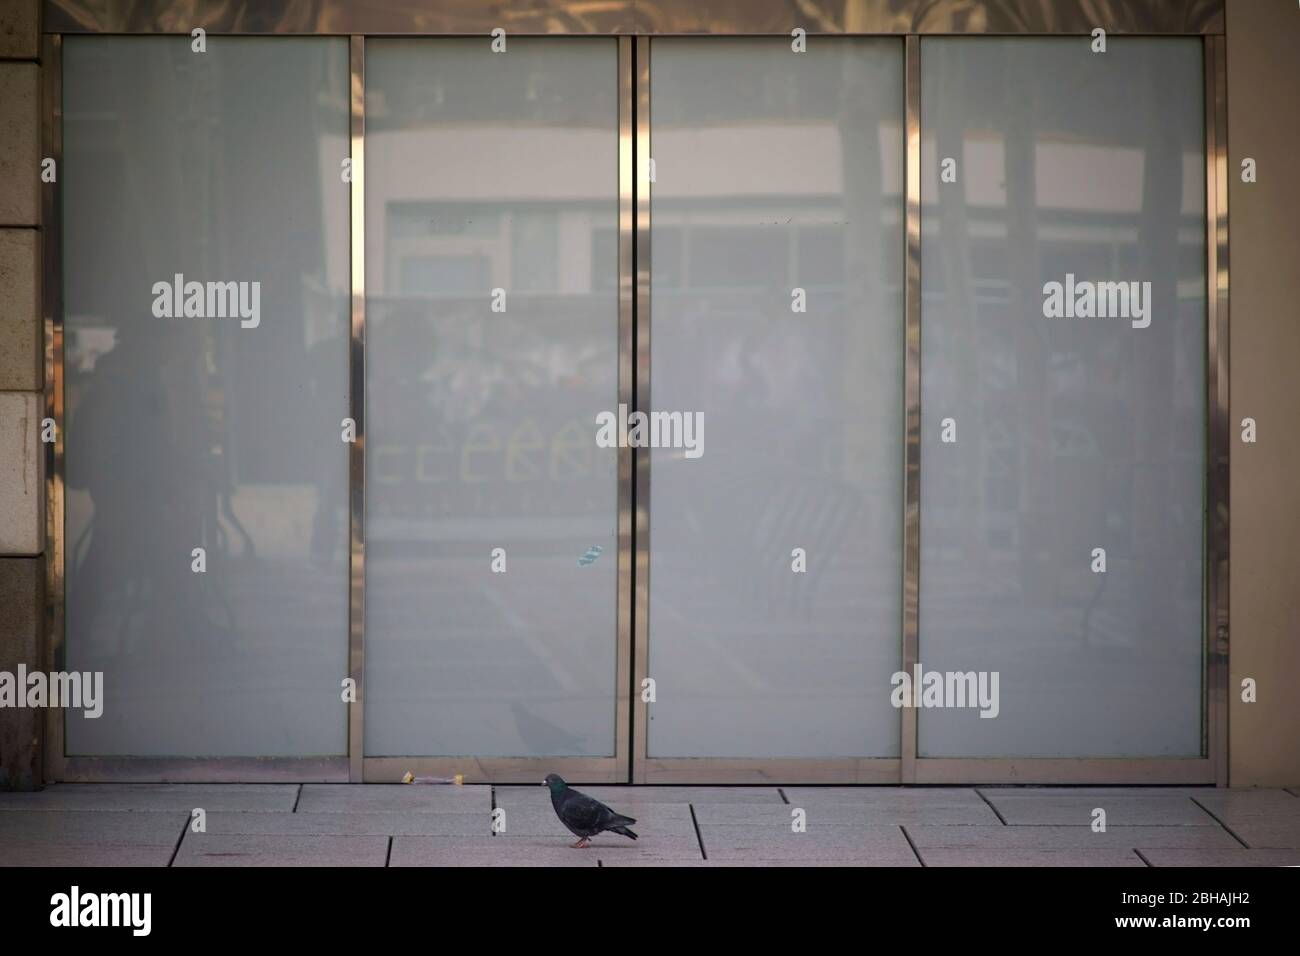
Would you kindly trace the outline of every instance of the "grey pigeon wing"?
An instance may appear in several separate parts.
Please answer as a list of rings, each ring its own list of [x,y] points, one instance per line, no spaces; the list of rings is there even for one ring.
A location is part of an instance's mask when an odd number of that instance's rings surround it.
[[[604,829],[614,815],[610,809],[595,799],[570,789],[565,792],[565,800],[558,814],[562,822],[574,833],[581,836],[592,835]]]

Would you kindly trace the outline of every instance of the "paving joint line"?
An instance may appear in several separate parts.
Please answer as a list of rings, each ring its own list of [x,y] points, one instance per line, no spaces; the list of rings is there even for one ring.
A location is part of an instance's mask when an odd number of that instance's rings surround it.
[[[1222,820],[1212,811],[1199,802],[1195,797],[1189,796],[1188,799],[1205,812],[1217,823],[1245,848],[1250,849],[1249,845],[1239,836]]]
[[[912,851],[916,857],[918,862],[923,869],[927,867],[924,861],[910,834],[908,833],[905,825],[900,825],[900,828]]]
[[[702,836],[697,818],[695,812],[694,803],[688,804],[697,840],[703,858],[706,862],[708,860],[707,851]]]
[[[1004,827],[1009,825],[1003,816],[985,795],[981,788],[974,788],[976,794],[989,806]]]
[[[173,849],[167,865],[168,869],[172,867],[191,823],[191,816],[187,815],[180,834]]]

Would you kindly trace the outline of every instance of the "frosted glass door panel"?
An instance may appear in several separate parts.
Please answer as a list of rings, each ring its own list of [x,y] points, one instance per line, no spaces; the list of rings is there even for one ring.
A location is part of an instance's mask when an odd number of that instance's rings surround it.
[[[63,190],[66,443],[66,667],[105,674],[102,717],[68,711],[66,749],[72,755],[195,756],[342,755],[346,750],[346,709],[339,683],[347,673],[348,574],[347,451],[338,426],[348,412],[348,187],[339,180],[340,160],[348,155],[348,51],[345,39],[209,38],[206,54],[193,53],[189,37],[66,37],[63,48],[64,155],[57,188]]]
[[[648,750],[651,757],[849,757],[898,755],[899,712],[890,705],[890,678],[900,661],[903,316],[902,265],[903,62],[901,41],[816,37],[802,54],[791,53],[789,39],[657,39],[652,42],[651,150],[657,172],[652,192],[652,410],[703,416],[702,445],[651,449],[649,674],[656,682],[656,702],[649,707]]]
[[[367,664],[365,746],[368,755],[613,756],[616,717],[617,448],[596,446],[596,415],[617,408],[618,175],[617,46],[615,39],[511,39],[506,53],[492,53],[488,39],[367,42]]]
[[[1203,73],[1200,39],[1110,38],[1105,54],[1092,53],[1088,38],[922,39],[922,398],[920,658],[925,670],[999,673],[998,715],[988,719],[972,708],[922,709],[918,718],[923,756],[1198,756],[1202,749],[1202,577],[1206,295]]]

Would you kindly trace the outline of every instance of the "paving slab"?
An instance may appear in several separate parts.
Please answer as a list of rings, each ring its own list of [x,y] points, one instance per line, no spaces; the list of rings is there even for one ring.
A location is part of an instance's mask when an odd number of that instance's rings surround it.
[[[941,788],[915,787],[887,787],[866,786],[862,787],[788,787],[782,789],[789,804],[807,807],[835,805],[863,806],[885,812],[924,809],[967,809],[973,812],[988,811],[988,805],[974,788],[947,787]]]
[[[1249,822],[1254,823],[1280,819],[1300,822],[1300,799],[1283,790],[1239,789],[1209,790],[1192,798],[1200,805],[1220,820],[1229,825]]]
[[[596,835],[592,840],[592,847],[601,850],[612,848],[622,850],[657,848],[678,852],[683,851],[699,855],[699,841],[693,829],[666,833],[646,831],[635,841],[621,835],[607,832]],[[509,839],[535,845],[550,846],[567,846],[576,841],[577,836],[562,828],[558,830],[541,833],[526,833],[509,830],[497,835],[497,839]]]
[[[804,817],[809,826],[842,826],[865,825],[869,822],[867,810],[861,806],[847,805],[830,805],[809,808],[786,805],[704,805],[692,808],[698,825],[739,826],[751,826],[769,829],[790,829],[798,811],[802,808]]]
[[[749,804],[758,803],[779,804],[784,803],[776,787],[697,787],[581,785],[575,783],[574,788],[611,806],[652,804]],[[507,805],[508,801],[518,796],[523,800],[549,803],[549,790],[541,785],[520,787],[499,785],[496,789],[498,805]]]
[[[805,810],[808,827],[834,825],[970,824],[1001,825],[1000,821],[988,805],[977,799],[977,805],[931,806],[911,803],[907,800],[879,802],[875,804],[847,803],[824,803],[800,800],[781,806],[733,804],[713,804],[694,807],[699,823],[732,824],[791,824],[793,811],[798,808]]]
[[[601,857],[601,867],[625,867],[642,866],[658,868],[685,867],[724,868],[773,868],[777,867],[808,868],[830,867],[839,868],[876,868],[917,867],[921,865],[913,854],[909,861],[899,862],[893,858],[820,860],[809,858],[773,859],[750,858],[717,860],[693,860],[675,859],[653,860],[620,860],[609,857]]]
[[[1238,848],[1234,849],[1203,850],[1193,849],[1160,849],[1144,850],[1143,854],[1152,866],[1203,867],[1280,866],[1300,866],[1300,850],[1263,848],[1257,849]]]
[[[1069,849],[1138,849],[1161,847],[1190,848],[1240,848],[1240,844],[1226,831],[1218,827],[1182,826],[1109,826],[1105,832],[1094,833],[1089,826],[908,826],[904,829],[917,849],[933,848],[1036,849],[1046,850]]]
[[[682,857],[649,858],[645,857],[629,858],[621,858],[616,855],[602,855],[600,859],[600,866],[605,867],[623,868],[634,867],[667,868],[680,867],[706,867],[720,865],[714,862],[705,860],[698,856],[693,859]]]
[[[649,864],[658,864],[676,861],[700,861],[704,859],[698,841],[695,837],[654,837],[632,841],[600,834],[593,840],[591,847],[602,861],[607,862],[611,860],[629,863],[640,861]]]
[[[710,804],[780,804],[784,802],[776,787],[631,786],[596,786],[580,789],[603,802],[610,803],[621,798],[629,798],[641,804],[670,803],[688,803],[696,806]]]
[[[667,802],[639,799],[634,791],[625,790],[612,793],[601,793],[583,788],[575,788],[602,801],[618,812],[641,819],[672,819],[684,815],[689,818],[691,804],[687,802]],[[506,809],[508,814],[523,812],[538,814],[550,813],[554,819],[554,810],[549,791],[544,788],[526,789],[497,787],[494,796],[494,806]]]
[[[491,786],[418,785],[402,785],[306,784],[296,807],[299,813],[346,812],[371,812],[436,813],[457,812],[491,814]]]
[[[0,846],[0,867],[168,867],[174,847],[155,846],[88,845]]]
[[[722,794],[733,802],[716,802],[721,797],[711,788],[656,788],[651,792],[642,794],[638,788],[618,787],[576,787],[579,791],[601,801],[619,813],[636,818],[639,823],[653,825],[689,818],[692,805],[698,811],[704,807],[767,806],[779,811],[784,806],[775,790],[764,788],[747,800],[741,800],[733,790]],[[496,787],[494,796],[495,806],[505,809],[509,818],[520,812],[555,817],[549,791],[545,788]],[[700,797],[703,802],[692,802],[692,796]]]
[[[174,866],[300,866],[345,867],[360,866],[383,867],[387,859],[389,838],[385,836],[299,835],[268,834],[248,835],[227,835],[187,832],[175,859]]]
[[[853,860],[880,865],[908,865],[907,860],[915,861],[915,856],[900,827],[890,826],[830,827],[799,833],[791,833],[788,826],[774,827],[722,825],[701,825],[700,830],[705,856],[710,860],[776,859],[781,860],[812,859],[849,861]]]
[[[1251,848],[1269,848],[1292,849],[1300,848],[1300,818],[1290,818],[1270,821],[1266,818],[1251,819],[1247,822],[1234,822],[1230,824],[1233,833]]]
[[[144,847],[159,846],[174,848],[190,815],[183,811],[166,811],[143,813],[108,813],[94,811],[32,810],[0,814],[0,864],[4,862],[5,849],[14,846],[41,846],[74,845],[78,846],[111,845]]]
[[[745,850],[725,849],[709,855],[708,862],[715,865],[746,866],[851,866],[874,867],[918,867],[922,865],[910,848],[903,849],[876,847],[859,849],[843,847],[821,851],[812,855],[790,853],[781,848],[760,848]]]
[[[1152,825],[1161,826],[1184,825],[1218,826],[1218,822],[1188,796],[1131,796],[1121,793],[1093,796],[1068,793],[1051,794],[997,791],[985,794],[1008,825],[1068,825],[1091,824],[1093,808],[1104,808],[1108,826],[1131,825]]]
[[[185,810],[201,807],[207,810],[272,811],[291,811],[298,796],[298,784],[56,784],[37,792],[0,792],[0,811],[44,809],[147,812]]]
[[[1147,864],[1132,849],[1072,849],[1050,850],[1017,849],[935,848],[919,849],[922,860],[927,867],[1104,867],[1143,867]]]
[[[984,785],[973,788],[987,798],[999,794],[1047,796],[1139,796],[1192,797],[1217,791],[1213,785],[1180,786],[1128,786],[1124,785],[1102,786],[1035,786],[1013,785]]]
[[[357,836],[374,835],[491,836],[491,812],[485,809],[481,812],[400,812],[396,811],[315,813],[247,813],[217,812],[208,814],[206,823],[208,835],[269,834],[296,835],[344,835]]]
[[[165,866],[176,851],[176,865],[380,866],[384,865],[693,866],[915,866],[918,851],[927,865],[1092,866],[1177,865],[1189,866],[1300,865],[1300,798],[1286,790],[1192,788],[1044,788],[786,787],[787,805],[775,787],[578,787],[638,821],[639,841],[604,833],[584,852],[568,848],[573,839],[554,816],[548,791],[540,785],[495,787],[495,804],[506,810],[506,833],[492,836],[493,787],[369,785],[60,784],[37,793],[0,793],[0,866]],[[207,833],[196,834],[185,827],[195,806],[207,810]],[[1097,805],[1107,810],[1107,832],[1091,832],[1091,811]],[[792,809],[806,809],[808,832],[791,832]],[[708,859],[702,859],[697,823]],[[1008,820],[1003,826],[989,802]]]
[[[593,848],[579,850],[538,838],[517,838],[491,837],[474,840],[440,837],[403,836],[394,838],[389,865],[395,867],[430,866],[537,866],[552,867],[583,866],[596,867],[599,862],[599,853]]]
[[[625,845],[603,846],[594,843],[592,848],[597,849],[603,865],[632,865],[636,864],[653,865],[662,865],[680,862],[702,862],[704,858],[697,841],[674,841],[651,842],[643,841],[630,842]]]
[[[695,838],[695,823],[691,815],[691,806],[682,804],[656,804],[633,807],[621,803],[614,808],[637,820],[632,828],[639,836],[650,837],[678,836]],[[568,831],[557,817],[548,800],[545,806],[502,807],[505,811],[505,833],[509,835],[570,835]],[[617,835],[617,839],[627,839]]]
[[[551,801],[548,789],[540,786],[536,787],[496,786],[493,793],[493,806],[498,807],[504,807],[509,811],[530,808],[536,810],[551,807]],[[583,788],[577,788],[584,792],[588,792]]]

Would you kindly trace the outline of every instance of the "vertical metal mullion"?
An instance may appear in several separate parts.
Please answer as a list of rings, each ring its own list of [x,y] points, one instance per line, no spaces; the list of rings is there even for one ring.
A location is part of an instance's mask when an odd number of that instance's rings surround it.
[[[1229,621],[1228,617],[1229,491],[1230,438],[1228,360],[1228,226],[1226,80],[1225,37],[1212,35],[1204,40],[1206,144],[1207,306],[1206,541],[1206,646],[1207,750],[1217,786],[1229,785],[1228,747]]]
[[[55,160],[56,182],[41,184],[42,228],[42,311],[44,346],[44,416],[56,422],[55,441],[44,444],[46,509],[45,518],[45,582],[43,666],[47,673],[62,671],[66,652],[64,488],[65,450],[64,423],[64,323],[62,291],[62,219],[61,182],[57,177],[63,175],[62,84],[62,35],[43,35],[41,54],[41,110],[42,156]],[[46,783],[64,779],[65,713],[61,708],[48,708],[44,717],[43,771]]]
[[[635,373],[634,403],[638,410],[648,413],[650,409],[651,260],[650,235],[650,38],[638,35],[635,39],[635,75],[634,79],[635,113],[634,149],[635,159],[635,309],[634,315]],[[648,706],[641,698],[642,681],[648,676],[649,520],[650,484],[650,448],[639,447],[634,450],[635,470],[635,550],[634,637],[635,641],[632,696],[635,718],[633,725],[633,783],[645,782],[647,756]]]
[[[920,331],[921,316],[920,253],[920,36],[908,35],[905,39],[905,367],[904,375],[905,435],[903,549],[903,622],[902,659],[904,671],[911,676],[919,656],[920,482]],[[900,774],[902,784],[915,783],[918,737],[918,711],[914,705],[901,709]]]
[[[618,403],[629,406],[634,402],[635,349],[634,302],[636,279],[634,270],[635,216],[634,144],[635,98],[633,37],[621,35],[618,39],[618,180],[619,184],[618,281]],[[632,682],[632,645],[636,599],[634,591],[634,535],[633,531],[635,494],[633,449],[620,447],[618,451],[618,558],[616,716],[615,754],[618,772],[626,782],[631,782]]]
[[[348,707],[348,728],[349,781],[355,783],[363,782],[364,734],[365,537],[365,275],[365,173],[364,158],[365,112],[364,37],[353,35],[349,45],[351,178],[350,239],[351,308],[350,315],[349,380],[350,416],[355,424],[355,440],[349,447],[350,558],[349,563],[349,675],[355,683],[355,699]]]

